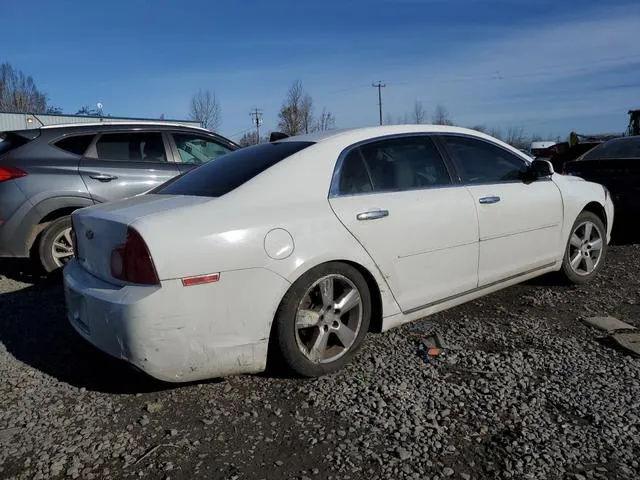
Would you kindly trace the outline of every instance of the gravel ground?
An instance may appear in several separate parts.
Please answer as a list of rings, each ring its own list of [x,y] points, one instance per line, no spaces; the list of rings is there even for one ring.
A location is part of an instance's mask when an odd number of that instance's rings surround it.
[[[0,264],[0,478],[25,479],[71,478],[232,479],[472,479],[640,479],[640,360],[613,348],[597,331],[578,321],[583,316],[610,315],[640,326],[640,244],[612,246],[606,267],[597,281],[583,287],[556,286],[547,277],[512,288],[384,334],[370,336],[357,359],[342,372],[315,380],[282,378],[274,373],[177,386],[158,383],[87,346],[66,324],[60,280],[42,281],[23,273],[13,264]],[[449,348],[436,360],[424,355],[422,341],[432,332],[439,332]]]

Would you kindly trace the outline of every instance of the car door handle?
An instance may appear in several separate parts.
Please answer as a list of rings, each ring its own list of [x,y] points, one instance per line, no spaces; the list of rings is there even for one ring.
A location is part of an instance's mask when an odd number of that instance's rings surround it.
[[[364,212],[357,214],[356,218],[361,221],[368,220],[381,219],[379,218],[387,217],[389,214],[388,210],[373,210],[371,211]]]
[[[109,181],[117,179],[119,177],[115,176],[106,174],[93,174],[88,176],[93,179],[98,180],[102,182],[109,182]]]
[[[479,203],[482,204],[493,204],[498,202],[502,199],[498,196],[488,196],[486,197],[482,197],[479,199]]]

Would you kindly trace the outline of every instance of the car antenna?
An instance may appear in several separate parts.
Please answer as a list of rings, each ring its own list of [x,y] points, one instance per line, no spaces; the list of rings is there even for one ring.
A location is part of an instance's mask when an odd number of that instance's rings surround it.
[[[31,115],[33,117],[40,123],[43,128],[45,125],[39,118],[36,114],[31,112],[27,112],[27,114]]]
[[[288,137],[290,136],[282,132],[271,132],[269,139],[269,142],[274,142]]]

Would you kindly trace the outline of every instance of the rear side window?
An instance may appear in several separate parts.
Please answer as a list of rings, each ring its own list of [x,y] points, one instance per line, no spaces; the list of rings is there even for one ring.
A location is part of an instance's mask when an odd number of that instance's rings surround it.
[[[261,144],[243,148],[226,154],[213,161],[196,168],[166,184],[159,187],[149,193],[217,197],[223,196],[279,162],[313,144],[313,142],[282,142]]]
[[[167,162],[167,157],[162,136],[159,132],[137,132],[135,133],[123,133],[103,134],[98,140],[96,144],[97,157],[104,160],[108,160],[138,162],[144,161],[149,162]]]
[[[0,156],[1,156],[13,150],[22,146],[29,142],[29,140],[21,136],[8,133],[0,134]]]
[[[345,159],[340,171],[339,193],[343,195],[350,195],[371,192],[395,192],[450,185],[452,181],[444,161],[432,140],[425,136],[413,136],[385,139],[364,145],[350,152]]]
[[[58,148],[70,153],[77,155],[84,155],[86,151],[91,143],[95,135],[78,135],[64,138],[56,142],[54,145]]]

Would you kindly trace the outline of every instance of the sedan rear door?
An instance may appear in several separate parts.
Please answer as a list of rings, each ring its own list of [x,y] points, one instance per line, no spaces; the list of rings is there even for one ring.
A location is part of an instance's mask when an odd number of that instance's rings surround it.
[[[387,281],[403,312],[410,313],[476,288],[478,260],[478,226],[476,212],[472,197],[463,186],[455,182],[448,167],[432,139],[427,135],[407,135],[380,139],[345,151],[340,159],[330,198],[330,204],[339,219],[369,253]]]
[[[146,131],[124,132],[106,132],[99,135],[80,162],[79,171],[94,201],[99,202],[113,201],[145,192],[167,181],[180,173],[176,164],[170,160],[173,156],[168,154],[165,139],[160,131]]]

